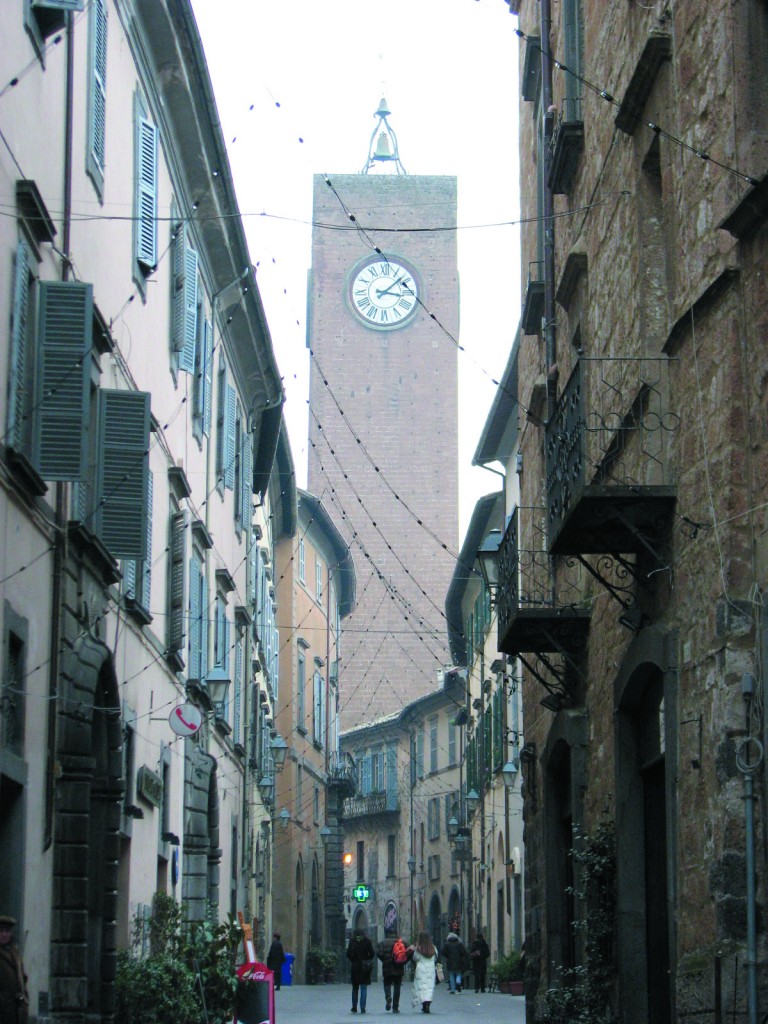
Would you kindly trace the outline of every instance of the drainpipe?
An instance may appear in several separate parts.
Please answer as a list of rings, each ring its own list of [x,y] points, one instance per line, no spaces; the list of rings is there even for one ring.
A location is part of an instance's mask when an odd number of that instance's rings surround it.
[[[543,199],[543,214],[545,234],[544,257],[545,309],[545,347],[547,379],[547,422],[551,420],[555,407],[557,378],[552,372],[557,362],[555,315],[555,257],[554,234],[554,199],[552,191],[545,179]],[[542,54],[542,108],[544,113],[545,163],[548,170],[550,146],[553,132],[554,114],[552,110],[553,97],[552,88],[551,25],[551,0],[540,0],[540,27]]]
[[[49,683],[49,712],[47,730],[46,828],[43,847],[48,850],[53,840],[54,769],[57,745],[57,703],[60,662],[62,598],[63,589],[62,582],[66,552],[66,529],[67,484],[58,481],[55,486],[55,529],[52,572]],[[66,49],[65,116],[65,131],[63,161],[63,207],[61,281],[68,281],[70,273],[70,250],[71,232],[74,81],[74,39],[72,15],[69,11],[65,16]]]
[[[763,747],[759,739],[749,735],[755,684],[754,676],[746,672],[742,679],[742,693],[745,705],[748,735],[739,745],[736,757],[737,766],[742,774],[744,782],[745,824],[746,901],[747,923],[747,956],[746,960],[748,1024],[757,1024],[757,951],[756,918],[755,851],[754,811],[754,776],[761,768],[763,761]]]

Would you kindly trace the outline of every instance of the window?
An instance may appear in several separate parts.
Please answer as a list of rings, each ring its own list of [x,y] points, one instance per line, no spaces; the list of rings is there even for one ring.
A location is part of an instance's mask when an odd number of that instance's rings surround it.
[[[364,881],[365,877],[365,856],[364,841],[357,841],[357,881]]]
[[[316,570],[315,593],[317,601],[321,603],[323,594],[323,564],[319,555],[316,555],[316,561],[315,566]]]
[[[92,179],[100,198],[103,198],[105,163],[106,94],[107,32],[107,14],[105,0],[92,0],[89,25],[89,84],[87,118],[87,136],[86,170]]]
[[[171,322],[171,347],[178,361],[178,370],[192,374],[195,374],[196,352],[199,338],[198,333],[198,254],[190,245],[187,224],[177,222],[172,238],[172,263],[173,267],[171,305],[172,309]]]
[[[320,822],[320,792],[319,787],[315,785],[313,789],[313,820],[316,825]]]
[[[389,747],[386,753],[386,779],[387,809],[396,809],[397,805],[398,795],[397,756],[397,747]]]
[[[142,101],[137,96],[135,104],[135,256],[137,267],[136,281],[142,286],[145,278],[154,271],[157,263],[157,215],[158,193],[158,132],[156,126],[149,120]]]
[[[440,797],[434,797],[429,800],[427,808],[428,825],[428,839],[433,840],[439,839],[440,834]]]
[[[299,578],[300,582],[304,583],[306,582],[305,565],[305,543],[303,537],[299,539],[298,557],[299,565]]]
[[[424,763],[424,735],[423,728],[420,728],[416,736],[416,773],[418,778],[421,779],[425,776]]]
[[[440,865],[441,859],[439,854],[437,855],[430,855],[428,858],[428,880],[432,882],[440,880]]]
[[[150,424],[150,394],[142,392],[99,389],[98,395],[98,428],[96,446],[97,456],[93,522],[94,530],[115,557],[131,557],[146,558],[149,533],[147,518],[149,503],[149,488],[148,451]]]
[[[453,719],[449,719],[448,724],[448,764],[453,767],[456,763],[456,757],[457,743],[456,745],[457,728]]]
[[[238,402],[237,429],[237,445],[238,451],[237,468],[238,472],[235,488],[236,501],[235,510],[235,523],[240,533],[248,531],[252,519],[253,507],[252,497],[253,489],[253,469],[252,436],[240,412]]]
[[[237,746],[243,747],[242,713],[242,703],[245,639],[242,627],[238,627],[236,632],[233,707],[232,728],[232,742]]]
[[[382,751],[378,751],[371,754],[371,791],[375,793],[383,792],[384,788],[384,755]]]
[[[306,660],[302,642],[299,640],[297,683],[297,693],[296,712],[297,718],[296,723],[298,731],[305,732],[306,722],[305,694],[306,688]]]
[[[227,383],[227,368],[225,360],[222,355],[219,366],[217,424],[216,465],[217,487],[222,494],[224,489],[233,489],[235,474],[234,469],[236,449],[236,396],[235,389]]]
[[[438,770],[438,720],[436,716],[429,719],[430,745],[430,771],[434,772]]]
[[[395,864],[396,866],[396,836],[390,833],[387,837],[387,877],[394,877],[396,873]]]
[[[24,741],[26,654],[28,626],[25,620],[16,615],[6,601],[5,606],[5,661],[3,678],[0,687],[0,706],[2,710],[0,717],[0,747],[22,757]]]
[[[171,664],[178,669],[184,668],[183,654],[185,637],[184,628],[185,596],[186,592],[186,512],[180,510],[172,511],[169,527],[169,556],[167,653]]]
[[[297,765],[297,775],[295,801],[295,816],[297,820],[302,820],[303,802],[303,769],[302,765]]]
[[[220,593],[216,595],[215,606],[214,643],[214,665],[229,672],[229,632],[230,626],[227,616],[227,606],[225,597]]]
[[[203,436],[210,437],[213,378],[213,331],[212,322],[204,317],[201,306],[199,306],[197,319],[198,333],[196,348],[193,387],[193,420],[192,425],[193,435],[201,442]]]
[[[67,12],[78,12],[84,10],[85,0],[24,0],[24,18],[25,27],[31,38],[40,59],[44,62],[45,42],[47,38],[65,27],[65,17]]]
[[[563,119],[567,122],[578,122],[582,120],[581,105],[581,77],[583,66],[584,32],[582,0],[563,0],[562,6],[565,66],[570,70],[565,72],[565,95],[563,111]]]

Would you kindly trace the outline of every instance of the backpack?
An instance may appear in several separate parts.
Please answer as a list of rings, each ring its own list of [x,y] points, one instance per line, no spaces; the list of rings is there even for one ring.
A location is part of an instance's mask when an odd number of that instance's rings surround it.
[[[403,965],[407,962],[407,953],[405,945],[402,939],[398,938],[394,944],[392,950],[392,957],[394,964]]]

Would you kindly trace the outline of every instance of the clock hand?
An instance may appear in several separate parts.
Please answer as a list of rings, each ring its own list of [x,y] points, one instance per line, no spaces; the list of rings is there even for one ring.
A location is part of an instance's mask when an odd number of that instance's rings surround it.
[[[381,290],[377,288],[377,297],[381,297],[391,292],[395,285],[399,285],[402,280],[403,282],[404,278],[404,277],[395,280],[385,289]]]

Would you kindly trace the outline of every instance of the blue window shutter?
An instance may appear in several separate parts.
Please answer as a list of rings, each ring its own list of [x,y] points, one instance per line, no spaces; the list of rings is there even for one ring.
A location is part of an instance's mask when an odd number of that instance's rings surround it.
[[[208,606],[207,586],[204,565],[201,566],[200,590],[200,673],[202,679],[206,678],[208,673],[208,617],[209,613]]]
[[[186,514],[183,510],[172,514],[170,526],[169,565],[169,605],[168,628],[168,652],[178,654],[184,650],[184,624],[186,577]]]
[[[226,674],[229,676],[230,670],[230,648],[231,642],[230,623],[228,619],[225,605],[223,612],[224,617],[223,624],[223,632],[224,642],[222,662],[222,666]]]
[[[200,636],[201,630],[200,587],[202,572],[201,562],[197,555],[193,554],[190,561],[189,590],[189,610],[188,643],[189,654],[188,667],[188,680],[197,680],[201,679],[200,670]]]
[[[231,385],[226,385],[225,394],[225,415],[224,472],[224,483],[226,488],[231,490],[234,488],[236,444],[236,391]]]
[[[240,464],[241,468],[240,478],[241,488],[241,504],[240,519],[243,529],[247,530],[250,524],[252,515],[252,490],[253,484],[252,475],[252,436],[248,430],[243,430],[241,437],[242,447]]]
[[[28,357],[27,335],[28,325],[30,254],[29,246],[22,239],[17,247],[14,277],[13,300],[11,334],[11,355],[8,399],[7,442],[8,446],[19,451],[26,451],[29,434],[29,425],[27,414],[28,391],[27,387]]]
[[[226,440],[226,418],[225,409],[227,389],[226,376],[226,361],[220,357],[217,386],[217,426],[216,449],[216,468],[215,472],[217,486],[224,484]]]
[[[137,248],[136,257],[139,262],[149,269],[154,268],[157,262],[157,175],[158,135],[157,128],[144,117],[139,116],[137,124],[137,166],[136,170],[137,192]]]
[[[34,461],[42,477],[48,480],[77,480],[83,478],[86,463],[90,361],[93,322],[92,287],[78,282],[45,282],[40,284],[38,374],[35,403],[36,407]]]
[[[64,11],[78,12],[84,9],[85,0],[33,0],[32,5],[47,9],[54,9]]]
[[[98,185],[102,186],[105,167],[106,95],[107,37],[107,14],[104,0],[93,0],[91,29],[92,37],[89,108],[88,115],[89,158],[93,163],[93,169],[99,178]]]
[[[213,379],[213,327],[211,322],[206,319],[204,328],[202,383],[202,406],[203,432],[205,436],[210,436],[212,403]]]
[[[386,779],[387,809],[392,809],[396,807],[398,791],[397,762],[397,749],[393,747],[387,749],[386,754]]]
[[[136,596],[135,588],[136,584],[136,564],[135,560],[128,559],[123,561],[122,570],[123,579],[122,582],[122,590],[125,598],[134,601]]]
[[[186,226],[182,223],[178,223],[172,239],[172,264],[173,268],[172,283],[172,351],[180,352],[184,343],[184,295],[186,236]]]
[[[99,429],[96,498],[95,532],[115,557],[143,559],[146,555],[147,526],[148,454],[150,415],[150,394],[144,392],[102,389],[98,392],[99,404]]]
[[[185,247],[184,254],[184,276],[182,289],[183,317],[183,331],[181,339],[181,347],[179,363],[179,368],[184,371],[193,374],[195,370],[195,355],[197,336],[197,310],[198,260],[197,253],[192,249]]]
[[[153,483],[153,474],[148,470],[147,479],[146,506],[146,552],[143,567],[141,585],[141,606],[148,611],[150,610],[151,592],[152,559]]]
[[[233,743],[241,743],[242,739],[241,734],[241,703],[243,664],[244,657],[243,652],[243,641],[241,637],[236,641],[235,654],[234,698],[233,723]]]

